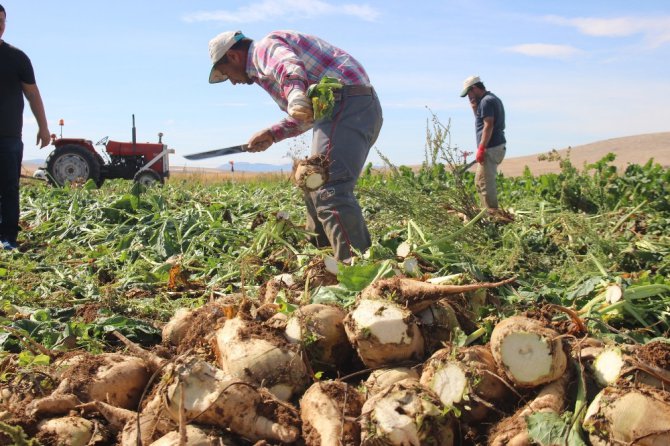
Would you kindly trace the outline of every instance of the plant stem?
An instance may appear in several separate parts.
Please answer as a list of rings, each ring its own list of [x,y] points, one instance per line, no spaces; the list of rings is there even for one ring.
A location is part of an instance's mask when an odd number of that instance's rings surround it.
[[[610,234],[614,234],[625,221],[633,215],[642,207],[647,204],[647,200],[645,200],[637,206],[631,211],[619,219],[619,220],[612,229],[611,228]]]
[[[464,346],[467,346],[484,335],[487,331],[485,327],[481,327],[476,330],[467,336],[466,340],[464,342]]]
[[[417,247],[416,251],[438,245],[451,240],[455,238],[464,232],[484,217],[487,213],[487,209],[482,209],[476,216],[456,231],[443,238],[431,241]]]

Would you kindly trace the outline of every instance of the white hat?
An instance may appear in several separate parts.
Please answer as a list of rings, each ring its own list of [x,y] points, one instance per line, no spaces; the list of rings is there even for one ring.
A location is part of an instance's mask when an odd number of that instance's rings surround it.
[[[227,31],[218,35],[209,41],[209,52],[212,63],[212,67],[210,71],[209,83],[217,83],[226,81],[229,78],[214,67],[217,63],[235,43],[239,41],[245,37],[241,31]]]
[[[476,84],[482,81],[480,79],[478,76],[471,76],[467,78],[466,78],[463,83],[463,89],[460,96],[465,97],[470,89]]]

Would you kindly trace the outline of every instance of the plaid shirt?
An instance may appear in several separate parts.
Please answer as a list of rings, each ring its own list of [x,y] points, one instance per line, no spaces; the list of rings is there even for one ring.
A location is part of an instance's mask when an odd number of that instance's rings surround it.
[[[297,88],[305,92],[310,85],[317,83],[325,76],[337,78],[345,85],[371,85],[367,74],[359,62],[346,52],[316,37],[292,31],[274,31],[258,42],[253,42],[250,48],[246,71],[252,80],[268,92],[283,111],[287,110],[288,103],[287,96],[292,89]],[[311,124],[301,124],[289,116],[270,128],[276,142],[300,134],[311,128]]]

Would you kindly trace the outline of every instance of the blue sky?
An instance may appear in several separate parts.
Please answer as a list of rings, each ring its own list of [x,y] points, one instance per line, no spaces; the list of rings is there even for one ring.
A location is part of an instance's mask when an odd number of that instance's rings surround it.
[[[63,137],[82,137],[96,141],[105,136],[122,141],[131,139],[131,114],[136,116],[138,141],[156,141],[158,132],[164,132],[163,141],[176,150],[171,163],[184,165],[182,155],[246,142],[251,134],[281,119],[284,114],[259,86],[210,85],[207,81],[210,65],[207,42],[221,31],[239,29],[256,40],[275,29],[292,29],[317,35],[351,53],[364,65],[380,97],[386,122],[375,147],[395,164],[418,164],[424,160],[427,122],[434,112],[443,124],[451,125],[451,144],[467,151],[475,148],[473,116],[466,99],[458,97],[464,77],[479,74],[488,88],[503,100],[507,115],[508,157],[523,156],[615,137],[667,131],[670,120],[670,5],[667,1],[571,0],[556,1],[376,0],[355,3],[349,0],[152,1],[126,1],[63,0],[59,1],[0,0],[8,15],[4,40],[24,50],[31,57],[45,104],[51,132],[60,135],[59,119],[64,119]],[[265,152],[186,163],[192,166],[212,167],[233,161],[287,164],[287,152],[304,150],[310,139],[303,137],[278,143]],[[41,151],[34,146],[35,122],[26,104],[24,131],[25,159],[45,158],[51,145]],[[373,149],[368,160],[378,165],[381,161]]]

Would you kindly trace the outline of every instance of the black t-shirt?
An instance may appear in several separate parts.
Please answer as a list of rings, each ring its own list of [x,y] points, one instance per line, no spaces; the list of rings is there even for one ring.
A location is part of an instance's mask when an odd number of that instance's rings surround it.
[[[0,136],[5,137],[21,137],[22,132],[24,103],[22,83],[31,84],[35,84],[35,78],[32,65],[27,55],[20,50],[2,41],[0,44]]]

